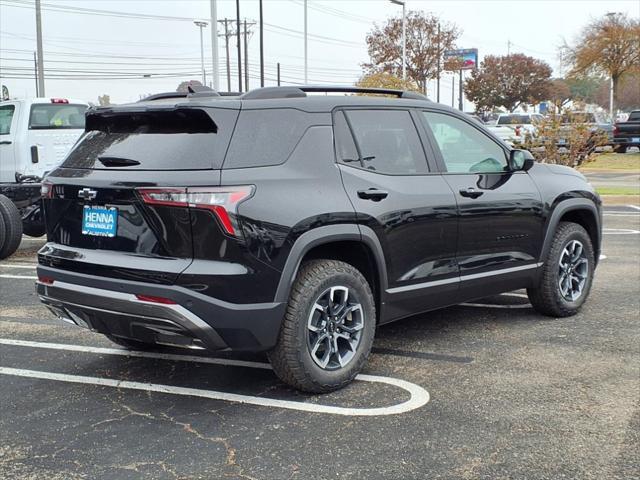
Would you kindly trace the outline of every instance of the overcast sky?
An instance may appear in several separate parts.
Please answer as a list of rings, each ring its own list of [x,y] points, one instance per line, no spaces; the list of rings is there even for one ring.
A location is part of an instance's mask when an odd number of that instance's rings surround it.
[[[46,82],[46,97],[67,97],[96,102],[98,94],[110,94],[112,102],[135,101],[143,94],[174,90],[180,81],[200,78],[200,36],[193,19],[210,19],[210,0],[42,0]],[[408,9],[435,13],[444,21],[456,24],[462,32],[457,46],[461,48],[478,48],[480,57],[490,54],[507,54],[508,41],[512,52],[520,52],[545,60],[553,67],[556,75],[563,74],[558,59],[558,47],[564,39],[571,41],[588,22],[609,12],[622,12],[635,17],[640,16],[640,0],[459,0],[435,1],[406,0]],[[368,60],[365,37],[375,23],[382,24],[388,17],[401,14],[401,7],[384,0],[309,0],[308,20],[309,42],[309,83],[353,83],[362,73],[360,65]],[[33,0],[0,0],[0,74],[2,84],[8,87],[12,97],[34,96],[35,92],[33,73],[33,52],[36,48],[35,35],[35,12]],[[267,84],[275,84],[277,62],[281,63],[283,84],[303,82],[303,2],[299,0],[264,0],[265,42],[265,63]],[[249,44],[250,87],[259,86],[259,38],[255,26]],[[258,1],[241,0],[241,18],[258,21]],[[235,0],[218,0],[218,18],[235,18]],[[211,81],[212,62],[210,25],[204,35],[207,82]],[[224,37],[219,39],[220,80],[222,89],[226,89]],[[230,43],[232,71],[232,91],[238,88],[235,38]],[[451,102],[451,77],[442,81],[442,102]],[[89,79],[71,79],[67,77],[89,75]],[[429,96],[434,97],[434,85],[430,85]],[[217,32],[223,35],[224,27],[220,25]]]

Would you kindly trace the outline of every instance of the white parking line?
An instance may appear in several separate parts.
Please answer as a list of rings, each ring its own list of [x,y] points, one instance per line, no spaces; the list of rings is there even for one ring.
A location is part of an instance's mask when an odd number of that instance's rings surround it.
[[[640,234],[640,231],[632,229],[603,229],[603,234],[614,235],[625,235],[636,234]]]
[[[356,377],[356,381],[387,384],[407,391],[410,395],[409,400],[393,406],[369,408],[354,408],[312,404],[296,401],[274,399],[209,390],[173,386],[94,377],[4,367],[0,367],[0,374],[65,382],[105,386],[178,395],[194,396],[216,400],[221,400],[268,407],[272,407],[316,413],[351,416],[372,416],[389,415],[405,413],[424,406],[431,399],[426,389],[413,383],[395,378],[361,374]],[[0,344],[17,346],[125,356],[204,363],[264,369],[271,369],[269,364],[228,359],[175,355],[150,352],[138,352],[119,349],[92,347],[8,339],[0,339]]]
[[[626,206],[632,209],[640,211],[640,206],[633,205],[629,204],[631,205],[628,205]]]
[[[0,268],[7,268],[28,269],[34,269],[36,268],[36,264],[31,265],[19,264],[4,263],[0,263]]]
[[[36,280],[37,276],[18,275],[6,274],[0,274],[0,278],[17,279]]]

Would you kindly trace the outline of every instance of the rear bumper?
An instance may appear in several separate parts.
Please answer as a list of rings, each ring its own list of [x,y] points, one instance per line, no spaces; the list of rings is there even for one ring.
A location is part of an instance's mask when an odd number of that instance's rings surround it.
[[[280,303],[254,304],[233,304],[220,301],[179,286],[168,286],[120,280],[70,272],[50,267],[38,266],[38,276],[53,279],[53,284],[36,283],[36,290],[42,302],[57,316],[68,322],[101,333],[145,342],[186,348],[211,350],[258,351],[271,348],[275,345],[286,305]],[[176,303],[158,303],[141,300],[135,295],[144,295],[168,299]]]
[[[617,146],[640,146],[640,132],[637,136],[621,137],[614,137],[612,145]]]

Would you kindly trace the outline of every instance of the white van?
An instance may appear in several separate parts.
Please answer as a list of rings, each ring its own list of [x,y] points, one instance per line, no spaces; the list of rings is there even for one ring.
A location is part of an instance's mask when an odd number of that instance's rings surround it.
[[[85,112],[89,106],[86,102],[59,98],[35,98],[0,102],[0,260],[10,255],[18,248],[22,233],[32,236],[40,236],[44,234],[44,226],[42,213],[40,209],[40,182],[45,175],[59,165],[84,131],[85,123]]]

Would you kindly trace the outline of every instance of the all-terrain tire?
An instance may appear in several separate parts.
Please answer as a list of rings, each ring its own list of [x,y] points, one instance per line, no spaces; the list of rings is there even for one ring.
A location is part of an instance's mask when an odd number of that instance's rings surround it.
[[[359,270],[347,263],[335,260],[312,260],[302,264],[292,288],[287,308],[275,348],[268,352],[269,359],[277,376],[284,382],[297,389],[308,392],[321,393],[337,390],[349,384],[361,370],[367,359],[371,349],[375,332],[376,322],[375,302],[369,284]],[[307,341],[309,333],[307,323],[313,307],[316,301],[322,293],[334,286],[343,286],[354,292],[362,308],[363,322],[360,340],[353,356],[343,367],[333,370],[323,369],[313,361]]]
[[[560,222],[554,235],[549,253],[545,261],[536,287],[527,289],[527,293],[530,301],[535,310],[545,315],[555,317],[565,317],[575,315],[580,309],[588,297],[591,288],[595,266],[594,250],[590,237],[587,232],[581,225],[570,222]],[[575,301],[570,301],[563,296],[559,287],[560,275],[560,269],[559,264],[562,253],[566,246],[573,240],[578,240],[583,246],[587,261],[588,268],[587,279],[580,295]]]
[[[4,238],[0,245],[0,260],[8,257],[14,253],[18,248],[20,244],[22,236],[22,220],[19,212],[16,206],[5,195],[0,195],[0,215],[2,217],[4,224]]]

